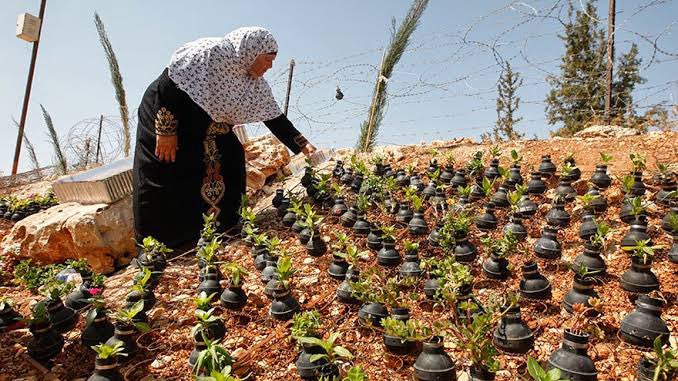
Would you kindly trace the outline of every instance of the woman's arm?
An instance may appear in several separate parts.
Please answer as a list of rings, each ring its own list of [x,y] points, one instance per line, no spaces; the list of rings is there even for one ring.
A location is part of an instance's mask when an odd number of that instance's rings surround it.
[[[264,122],[268,129],[286,146],[293,152],[296,154],[302,152],[308,156],[315,151],[315,147],[298,131],[284,114],[272,119]]]

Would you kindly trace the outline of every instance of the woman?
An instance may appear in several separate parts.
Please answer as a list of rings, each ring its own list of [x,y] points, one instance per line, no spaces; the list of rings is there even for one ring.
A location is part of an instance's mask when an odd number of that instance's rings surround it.
[[[174,53],[167,68],[146,90],[139,109],[139,121],[134,162],[134,212],[137,240],[150,235],[173,248],[197,238],[201,227],[203,214],[215,214],[222,230],[226,231],[237,224],[240,199],[245,191],[246,177],[243,147],[232,130],[233,125],[263,121],[273,134],[293,152],[309,155],[316,150],[281,112],[263,75],[272,65],[277,53],[277,43],[269,31],[258,27],[238,28],[223,38],[205,38],[186,44]]]

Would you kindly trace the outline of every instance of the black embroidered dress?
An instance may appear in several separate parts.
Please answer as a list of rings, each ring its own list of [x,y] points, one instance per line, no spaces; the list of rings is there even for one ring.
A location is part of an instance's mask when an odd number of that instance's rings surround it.
[[[213,122],[206,112],[171,80],[166,69],[146,90],[138,112],[137,142],[134,159],[134,187],[133,202],[136,236],[138,241],[147,236],[152,236],[171,247],[175,247],[198,237],[202,222],[202,214],[215,213],[222,229],[226,229],[238,223],[238,212],[241,196],[245,191],[246,179],[244,149],[229,124]],[[285,115],[281,115],[264,123],[279,140],[295,153],[299,153],[308,142],[294,127]],[[177,135],[178,145],[175,162],[161,162],[155,154],[156,135]]]

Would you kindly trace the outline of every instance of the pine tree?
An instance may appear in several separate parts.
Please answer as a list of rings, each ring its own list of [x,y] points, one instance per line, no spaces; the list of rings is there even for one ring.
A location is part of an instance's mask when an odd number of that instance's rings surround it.
[[[546,108],[548,124],[553,124],[561,122],[565,125],[554,134],[562,136],[570,136],[582,129],[586,123],[604,111],[605,57],[605,34],[603,30],[596,27],[595,20],[597,14],[593,0],[589,0],[586,4],[584,11],[577,11],[573,19],[574,8],[571,3],[568,12],[569,20],[565,27],[565,34],[559,37],[565,42],[566,51],[562,59],[560,77],[547,77],[552,89],[546,99],[547,104]]]
[[[520,117],[515,117],[514,114],[519,107],[520,99],[516,94],[519,87],[522,85],[523,81],[520,77],[519,73],[513,71],[509,62],[506,62],[506,68],[501,72],[497,87],[498,95],[496,103],[497,119],[492,131],[492,137],[489,133],[481,135],[483,140],[492,140],[496,142],[517,140],[525,136],[524,134],[517,132],[514,126],[524,118]]]

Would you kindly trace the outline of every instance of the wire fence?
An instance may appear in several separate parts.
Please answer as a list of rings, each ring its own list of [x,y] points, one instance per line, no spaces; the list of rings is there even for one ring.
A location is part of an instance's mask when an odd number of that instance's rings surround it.
[[[559,38],[568,20],[569,0],[511,1],[452,31],[417,33],[388,84],[388,108],[408,111],[391,114],[387,111],[381,130],[380,143],[397,143],[479,134],[491,129],[495,116],[497,80],[508,61],[524,80],[518,94],[529,94],[521,99],[521,109],[528,117],[518,125],[547,126],[545,97],[549,89],[548,80],[563,80],[559,70],[563,43]],[[324,147],[339,147],[352,146],[358,136],[361,122],[368,116],[377,65],[385,46],[375,46],[368,49],[325,60],[296,59],[288,117],[312,142]],[[662,13],[675,8],[674,0],[648,0],[624,4],[617,12],[615,38],[619,53],[632,42],[638,44],[643,59],[641,75],[660,69],[673,74],[678,63],[678,45],[673,34],[678,23],[678,13],[664,25],[639,23],[652,12]],[[104,115],[98,157],[94,158],[99,129],[99,117],[86,118],[72,126],[65,140],[66,149],[73,162],[94,161],[109,162],[122,156],[122,142],[120,117]],[[656,77],[635,89],[633,109],[641,113],[657,105],[668,107],[678,113],[673,93],[678,89],[678,75],[661,79]],[[277,99],[284,99],[289,69],[285,66],[267,75]],[[261,123],[248,125],[248,135],[255,136],[267,131]],[[605,86],[606,74],[602,71],[592,75],[592,81],[600,86]],[[607,19],[586,14],[600,27],[606,26]],[[574,10],[585,10],[583,0],[573,0]],[[558,47],[550,52],[540,51],[545,42]],[[341,101],[334,97],[337,85],[345,95]],[[425,104],[430,112],[423,114],[417,111]],[[426,123],[434,123],[436,128],[419,128]],[[640,24],[649,30],[631,29]],[[464,72],[458,69],[463,66],[473,68]],[[579,94],[580,99],[588,98],[591,94]],[[598,2],[599,9],[606,5]],[[137,126],[134,119],[129,125]]]

